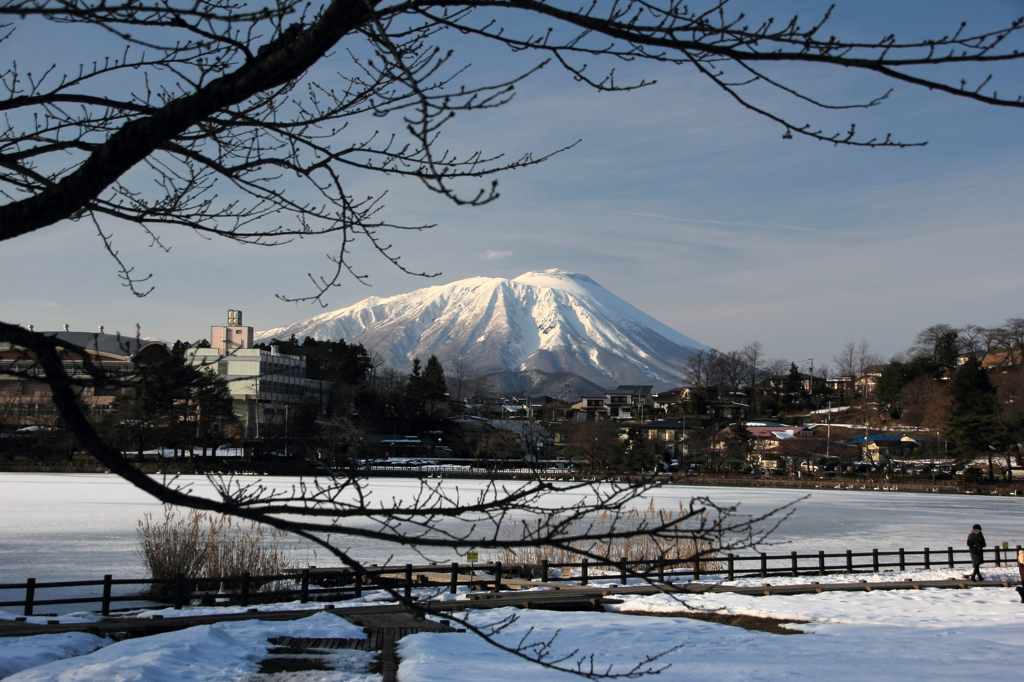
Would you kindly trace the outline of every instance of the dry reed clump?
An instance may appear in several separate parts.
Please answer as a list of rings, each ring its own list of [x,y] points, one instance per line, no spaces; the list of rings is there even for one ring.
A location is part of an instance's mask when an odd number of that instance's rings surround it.
[[[287,533],[252,522],[240,522],[230,517],[191,509],[185,514],[170,505],[164,505],[163,520],[155,520],[152,513],[146,513],[138,523],[139,546],[137,551],[153,579],[175,579],[179,574],[193,581],[199,578],[216,578],[208,586],[205,582],[200,586],[205,589],[215,589],[222,578],[236,578],[247,572],[254,576],[278,575],[289,566],[280,544]],[[154,592],[162,594],[169,590],[154,585]],[[226,580],[226,589],[238,588]],[[259,586],[254,584],[251,589],[256,590]]]
[[[689,513],[681,504],[678,512],[655,508],[652,500],[644,511],[633,508],[617,516],[606,511],[591,520],[577,519],[568,524],[558,535],[583,535],[598,536],[611,532],[639,531],[635,536],[606,539],[596,537],[591,540],[574,541],[565,546],[556,547],[543,545],[500,549],[490,559],[507,564],[539,564],[545,560],[552,564],[579,563],[583,557],[597,555],[612,564],[625,560],[633,565],[633,570],[653,570],[660,562],[665,567],[692,565],[695,557],[699,554],[701,572],[720,569],[715,544],[707,539],[695,537],[683,527],[671,537],[657,537],[643,533],[642,529],[659,526]],[[527,539],[538,536],[543,528],[558,525],[560,518],[556,515],[547,519],[539,519],[534,522],[511,520],[501,532],[501,538]]]

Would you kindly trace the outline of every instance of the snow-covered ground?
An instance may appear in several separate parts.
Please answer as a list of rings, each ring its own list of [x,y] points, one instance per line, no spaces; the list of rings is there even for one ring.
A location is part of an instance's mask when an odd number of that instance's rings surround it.
[[[668,597],[627,597],[615,610],[655,614],[659,617],[614,613],[566,613],[502,610],[473,613],[474,624],[513,614],[520,618],[500,636],[516,643],[529,629],[537,642],[557,633],[555,651],[577,657],[594,653],[596,664],[626,668],[645,657],[682,645],[658,661],[673,665],[660,679],[692,680],[960,678],[1014,673],[1024,648],[1024,606],[1011,588],[978,588],[963,590],[878,591],[759,597],[724,594],[688,596],[684,604]],[[361,632],[329,613],[285,623],[254,621],[227,623],[120,642],[83,634],[0,639],[0,678],[15,680],[286,680],[294,682],[380,679],[366,672],[369,658],[355,651],[337,655],[337,671],[258,675],[257,670],[273,635],[359,637]],[[135,554],[137,519],[159,505],[120,479],[101,475],[0,474],[0,515],[4,526],[0,551],[0,581],[84,579],[142,576],[142,566]],[[794,513],[773,536],[787,551],[827,551],[962,546],[971,524],[982,523],[989,543],[1022,543],[1019,520],[1024,501],[1015,498],[823,490],[796,504]],[[401,640],[401,681],[529,679],[534,682],[575,678],[521,661],[467,634],[418,634]],[[706,495],[723,505],[739,504],[741,513],[758,514],[798,499],[794,491],[665,486],[650,493],[657,507],[672,508],[696,495]],[[687,608],[812,622],[792,627],[805,634],[786,636],[756,632],[671,615]],[[404,550],[367,544],[352,546],[353,554],[368,562],[420,560]],[[373,493],[384,498],[409,496],[418,484],[413,479],[373,479]],[[963,569],[857,575],[856,579],[891,580],[960,577]],[[751,585],[812,581],[812,577],[745,580]],[[479,481],[445,482],[469,494],[484,484]],[[988,568],[986,577],[1016,579],[1016,570]],[[318,563],[312,551],[300,546],[294,555],[300,563]],[[291,486],[295,479],[264,479],[269,485]],[[203,478],[189,478],[199,491],[209,486]],[[381,596],[368,593],[362,601],[338,604],[368,603]],[[813,579],[822,582],[846,579],[833,576]]]
[[[514,615],[515,621],[496,637],[506,645],[552,642],[549,659],[567,656],[562,665],[593,659],[595,669],[625,672],[648,657],[667,651],[652,666],[670,665],[657,680],[893,680],[1014,678],[1024,651],[1024,607],[1013,588],[972,588],[960,590],[934,589],[762,596],[727,594],[692,595],[682,600],[665,595],[625,597],[607,613],[502,609],[467,612],[471,623],[483,627]],[[221,680],[261,682],[361,682],[380,679],[367,672],[371,655],[350,651],[340,652],[332,662],[337,670],[257,675],[258,663],[269,651],[268,636],[363,638],[362,630],[333,615],[322,613],[299,621],[283,622],[250,621],[226,623],[119,642],[87,635],[54,635],[0,640],[0,675],[11,682],[110,680],[120,681]],[[559,682],[579,677],[543,668],[499,650],[474,635],[421,633],[401,639],[399,676],[402,682],[469,682],[528,679],[532,682]],[[673,615],[685,611],[700,611],[804,621],[787,626],[799,634],[791,636],[752,631]],[[856,576],[870,581],[959,577],[960,571],[936,570]],[[1017,580],[1017,569],[988,567],[986,577]],[[381,594],[368,594],[359,602],[338,602],[338,609],[383,598]],[[808,582],[813,578],[769,578],[772,585]],[[165,617],[209,612],[209,608],[178,612],[160,611]],[[814,581],[843,581],[845,576],[827,576]],[[762,579],[747,579],[736,583],[761,585]],[[308,608],[291,602],[274,608]]]
[[[365,638],[362,629],[341,618],[324,613],[300,620],[283,622],[243,621],[199,626],[180,631],[127,640],[119,642],[83,634],[57,639],[57,635],[16,638],[0,638],[0,674],[6,682],[80,682],[99,680],[114,682],[128,681],[149,682],[232,682],[249,679],[293,681],[369,682],[380,678],[367,672],[373,660],[373,653],[348,650],[338,651],[332,658],[338,670],[320,677],[307,673],[257,675],[260,661],[266,658],[271,646],[267,638],[279,636]]]

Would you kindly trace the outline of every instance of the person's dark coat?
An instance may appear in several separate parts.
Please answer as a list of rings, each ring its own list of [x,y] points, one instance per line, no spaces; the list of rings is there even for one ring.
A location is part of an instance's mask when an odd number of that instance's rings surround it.
[[[979,531],[976,533],[972,531],[967,538],[967,544],[973,565],[978,565],[982,563],[983,557],[983,550],[986,546],[986,542],[983,533]]]

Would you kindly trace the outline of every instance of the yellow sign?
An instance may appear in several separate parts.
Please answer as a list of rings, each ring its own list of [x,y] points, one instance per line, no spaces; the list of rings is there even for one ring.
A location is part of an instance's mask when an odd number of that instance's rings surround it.
[[[472,563],[478,561],[478,552],[474,550],[467,551],[466,557],[467,561]]]

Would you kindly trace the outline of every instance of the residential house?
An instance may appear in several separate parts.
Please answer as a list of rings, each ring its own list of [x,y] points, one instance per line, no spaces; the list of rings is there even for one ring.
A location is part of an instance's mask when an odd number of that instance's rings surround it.
[[[906,435],[890,434],[864,434],[854,437],[851,442],[861,449],[862,458],[873,463],[885,465],[897,460],[909,459],[919,445],[918,439]]]
[[[654,400],[652,392],[654,386],[646,385],[621,385],[615,390],[620,391],[629,391],[632,393],[631,402],[634,414],[638,416],[642,421],[645,416],[649,416],[654,407]]]
[[[856,392],[867,398],[873,398],[875,393],[878,382],[886,365],[876,364],[865,368],[860,377],[858,377],[854,383]]]
[[[762,420],[745,422],[745,426],[752,438],[752,452],[749,463],[759,468],[766,469],[779,469],[785,466],[784,458],[780,450],[781,443],[804,433],[811,434],[805,427],[788,425],[773,421]],[[733,424],[717,432],[712,440],[712,449],[722,451],[726,450],[733,435],[733,428],[737,425]]]
[[[656,447],[660,455],[665,459],[685,459],[688,455],[686,442],[687,438],[687,430],[700,427],[700,421],[696,416],[682,415],[678,417],[666,419],[660,419],[640,424],[623,424],[619,426],[620,433],[626,433],[633,428],[640,429],[651,443]]]
[[[688,392],[688,388],[682,386],[682,388],[665,391],[652,395],[653,403],[653,407],[657,410],[662,410],[667,413],[673,413],[681,410],[687,398],[684,397],[684,393]]]
[[[620,390],[616,389],[594,394],[581,395],[580,401],[574,404],[573,408],[577,410],[577,418],[581,421],[591,421],[597,419],[633,419],[633,400],[634,392],[630,390]]]

